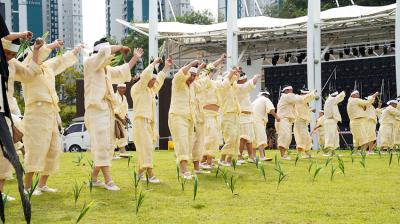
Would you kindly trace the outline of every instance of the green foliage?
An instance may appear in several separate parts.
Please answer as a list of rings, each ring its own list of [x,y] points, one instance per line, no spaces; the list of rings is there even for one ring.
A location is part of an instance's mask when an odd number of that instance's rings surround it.
[[[393,156],[392,150],[391,149],[389,152],[389,165],[390,167],[392,162]]]
[[[317,165],[316,164],[316,168],[314,172],[313,178],[313,182],[315,182],[317,176],[320,172],[322,168],[323,167],[321,167]]]
[[[330,180],[333,181],[335,172],[336,172],[337,168],[338,167],[335,167],[332,163],[331,169],[331,173]]]
[[[136,207],[135,212],[137,216],[138,214],[140,209],[144,201],[145,197],[144,193],[141,191],[137,200],[136,201]]]
[[[361,159],[360,163],[363,167],[364,169],[366,165],[366,153],[367,152],[363,151],[361,153]]]
[[[183,16],[177,16],[176,18],[177,22],[185,23],[189,24],[193,24],[208,25],[213,23],[214,21],[214,19],[212,14],[209,10],[206,10],[202,11],[193,11],[185,13]]]
[[[138,176],[136,171],[134,169],[133,173],[134,189],[134,199],[137,200],[137,196],[139,184],[140,180],[139,179],[140,177]]]
[[[266,181],[266,174],[264,166],[261,162],[258,167],[259,170],[261,175],[262,175],[265,181]]]
[[[90,202],[87,206],[86,203],[84,205],[80,213],[80,214],[77,219],[75,223],[77,224],[80,223],[80,222],[84,217],[92,208],[94,205],[94,201]]]
[[[337,156],[338,164],[338,166],[341,171],[344,176],[345,174],[345,170],[344,161],[339,157],[341,156]]]
[[[297,153],[295,160],[295,164],[294,162],[295,166],[297,166],[297,164],[301,156],[301,153]]]
[[[327,165],[331,162],[332,158],[333,157],[328,157],[325,163],[325,167],[327,167]]]
[[[195,174],[194,179],[194,183],[193,196],[193,200],[195,200],[197,195],[198,187],[198,178]]]
[[[81,151],[76,157],[74,161],[73,162],[77,165],[75,166],[80,166],[82,161],[84,158],[83,154]]]
[[[236,170],[237,164],[237,160],[236,159],[232,159],[231,162],[231,164],[234,170]]]
[[[36,174],[31,187],[28,192],[28,199],[31,200],[31,198],[38,185],[39,181],[39,176]]]
[[[218,164],[216,171],[215,177],[218,178],[218,176],[220,169],[220,164]]]
[[[75,209],[77,206],[77,202],[79,198],[84,185],[83,183],[80,187],[77,183],[78,182],[75,182],[72,188],[74,200]]]

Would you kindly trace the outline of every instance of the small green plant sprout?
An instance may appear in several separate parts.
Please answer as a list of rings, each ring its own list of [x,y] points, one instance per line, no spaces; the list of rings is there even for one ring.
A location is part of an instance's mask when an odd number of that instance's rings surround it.
[[[184,191],[185,189],[186,179],[184,178],[180,178],[181,190]]]
[[[361,153],[361,158],[360,163],[363,167],[364,169],[366,166],[366,153],[367,152],[363,151]]]
[[[381,159],[382,157],[382,155],[381,148],[377,148],[378,154]]]
[[[133,173],[134,189],[134,200],[137,200],[137,196],[139,184],[140,182],[140,178],[137,174],[136,170],[134,170]]]
[[[281,167],[279,162],[277,162],[277,167],[275,169],[278,173],[278,180],[277,191],[282,181],[286,178],[287,174],[285,174]]]
[[[149,175],[147,171],[147,169],[145,173],[146,183],[146,189],[150,188],[149,187]]]
[[[297,166],[297,162],[298,162],[301,156],[301,153],[297,153],[295,160],[295,164],[294,162],[295,166]]]
[[[239,194],[235,193],[236,184],[237,182],[237,178],[233,175],[235,174],[232,174],[229,179],[228,184],[230,190],[232,194],[232,196],[238,195]]]
[[[232,159],[231,162],[231,164],[234,170],[236,170],[237,162],[237,160],[236,159]]]
[[[89,160],[89,158],[87,161],[91,168],[92,170],[94,165],[94,164],[93,160]]]
[[[75,223],[77,224],[81,222],[81,221],[92,208],[93,206],[94,208],[94,201],[90,202],[87,206],[86,203],[84,205],[80,212],[80,213]]]
[[[138,199],[136,201],[136,205],[135,214],[138,215],[140,209],[143,204],[145,198],[145,194],[141,191],[139,194]],[[182,179],[184,179],[183,177]]]
[[[130,165],[132,158],[130,155],[127,160],[128,169],[130,166]]]
[[[391,166],[392,161],[393,157],[393,153],[392,150],[389,150],[389,166]]]
[[[257,156],[256,155],[255,163],[257,170],[259,168],[260,160],[261,159]]]
[[[91,195],[93,188],[92,173],[91,172],[89,174],[88,181],[89,191]]]
[[[355,150],[352,150],[350,154],[352,164],[354,164],[354,156]]]
[[[193,195],[193,200],[195,200],[197,195],[198,189],[198,178],[195,174],[194,178],[194,182]]]
[[[311,171],[311,170],[315,162],[312,160],[310,160],[308,168],[308,172],[310,175]]]
[[[278,158],[276,153],[274,157],[275,168],[279,167],[278,166],[278,161],[279,163]]]
[[[82,152],[80,153],[76,156],[74,161],[73,162],[77,165],[75,166],[80,166],[82,161],[84,157]]]
[[[341,171],[344,176],[345,174],[345,168],[343,160],[339,157],[341,156],[337,156],[338,162],[338,166]]]
[[[28,191],[28,199],[31,200],[31,198],[38,185],[39,181],[39,178],[37,174],[36,174],[31,187]]]
[[[3,194],[2,192],[0,200],[4,201],[3,202],[3,208],[5,208],[5,207],[8,202],[8,194]]]
[[[397,153],[397,160],[399,166],[400,164],[400,153]]]
[[[178,163],[176,166],[176,170],[177,180],[180,181],[180,169]]]
[[[331,169],[331,173],[330,180],[333,181],[335,173],[337,169],[337,167],[335,167],[332,163]]]
[[[259,166],[258,165],[259,172],[260,170],[260,173],[264,179],[265,182],[266,180],[266,174],[264,166],[261,162]]]
[[[76,181],[75,182],[72,188],[73,193],[74,203],[75,208],[77,207],[77,203],[83,188],[84,184],[82,184],[79,186]]]
[[[325,167],[327,167],[330,162],[332,161],[332,157],[328,157],[325,163]]]
[[[313,182],[315,182],[316,178],[322,169],[322,167],[318,166],[317,164],[313,175]]]
[[[215,178],[218,178],[218,175],[220,171],[220,164],[218,164],[216,171]]]
[[[228,172],[226,170],[222,170],[221,168],[221,174],[224,180],[224,182],[227,187],[229,187],[228,178]]]

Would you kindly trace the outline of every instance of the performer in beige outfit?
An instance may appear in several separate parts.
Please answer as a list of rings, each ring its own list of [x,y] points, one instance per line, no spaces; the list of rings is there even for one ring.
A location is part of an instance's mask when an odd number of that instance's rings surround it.
[[[173,63],[171,59],[167,60],[163,69],[158,74],[153,74],[157,65],[161,62],[161,59],[156,59],[140,74],[140,79],[134,85],[131,90],[131,94],[134,110],[132,121],[133,119],[133,139],[137,151],[139,167],[138,175],[141,180],[145,180],[144,172],[148,173],[149,182],[154,183],[158,183],[161,181],[156,178],[153,172],[153,153],[155,144],[158,138],[158,134],[156,128],[156,95],[164,84],[164,81],[169,70]]]
[[[255,138],[254,145],[259,151],[261,161],[269,161],[273,158],[266,158],[265,155],[265,151],[264,151],[268,144],[268,140],[266,132],[266,126],[268,122],[268,114],[271,114],[279,123],[280,119],[279,116],[275,112],[275,108],[273,104],[269,98],[270,94],[268,91],[261,91],[258,95],[257,99],[252,102],[253,113],[254,125]]]
[[[400,116],[396,116],[396,120],[394,126],[395,124],[394,133],[394,145],[396,146],[394,146],[396,150],[399,150],[400,148]],[[399,97],[396,99],[398,103],[397,106],[397,110],[399,110],[400,112],[400,97]]]
[[[377,137],[376,128],[378,120],[378,117],[380,117],[381,111],[381,102],[379,102],[377,108],[375,108],[373,104],[369,104],[366,108],[366,113],[368,114],[367,129],[367,134],[369,142],[368,145],[368,154],[373,155],[374,153],[375,155],[374,150],[376,147],[376,143]],[[371,96],[364,98],[368,101]]]
[[[361,99],[359,92],[356,90],[352,92],[347,105],[347,112],[350,119],[350,129],[352,133],[353,137],[353,142],[354,148],[358,148],[362,150],[367,150],[370,140],[368,137],[368,115],[366,111],[367,106],[372,105],[375,100],[375,97],[379,95],[379,93],[376,93],[370,97],[366,100]]]
[[[80,51],[83,46],[79,45],[72,50],[60,56],[53,57],[39,65],[38,69],[33,76],[26,76],[16,73],[15,80],[22,83],[25,102],[25,113],[23,121],[24,132],[23,141],[25,145],[26,152],[24,164],[26,173],[25,178],[25,188],[28,191],[32,184],[32,180],[34,173],[38,173],[42,174],[34,194],[41,194],[41,192],[56,192],[56,189],[49,188],[46,184],[50,174],[55,173],[59,167],[60,143],[57,119],[59,111],[58,102],[59,101],[55,87],[55,77],[69,67],[73,65],[78,61],[76,56]],[[45,43],[39,39],[35,43],[36,47],[41,46]],[[60,41],[58,47],[61,47],[63,43]],[[50,50],[46,52],[50,53]]]
[[[340,94],[336,91],[330,94],[325,102],[324,109],[325,117],[323,125],[325,137],[325,152],[322,156],[332,156],[335,154],[335,150],[340,146],[339,141],[338,122],[343,121],[338,108],[338,104],[343,101],[346,96],[344,90]]]
[[[115,146],[115,114],[116,102],[113,92],[112,84],[124,83],[131,80],[131,70],[143,54],[143,49],[135,49],[133,56],[129,62],[119,66],[114,67],[108,66],[115,53],[120,52],[126,55],[130,50],[129,48],[121,45],[110,45],[105,37],[94,44],[94,53],[84,61],[85,107],[85,124],[88,130],[90,137],[91,153],[94,164],[92,175],[92,182],[93,186],[105,187],[107,190],[118,191],[119,187],[112,181],[110,174],[110,168]],[[98,175],[101,170],[104,176],[105,184],[98,179]]]
[[[125,95],[126,91],[126,84],[122,83],[124,84],[118,84],[117,87],[117,92],[115,93],[116,105],[116,115],[118,115],[120,119],[124,120],[128,120],[128,104],[127,99]],[[131,156],[126,152],[126,147],[128,144],[128,132],[127,127],[125,124],[124,131],[124,137],[119,139],[116,139],[116,145],[119,150],[119,157],[127,157]]]
[[[303,99],[298,95],[294,95],[292,86],[284,86],[282,90],[282,94],[277,106],[277,113],[280,118],[280,122],[276,121],[275,126],[277,131],[278,137],[278,147],[280,151],[282,159],[287,160],[292,160],[286,153],[290,146],[292,139],[292,130],[293,124],[296,118],[295,108],[295,104]]]
[[[175,152],[182,177],[186,179],[191,179],[192,175],[188,170],[187,165],[189,160],[192,159],[195,169],[198,168],[201,158],[201,152],[193,151],[195,124],[197,123],[196,106],[196,96],[195,94],[204,90],[204,88],[209,88],[211,82],[209,76],[203,77],[199,79],[197,78],[198,72],[196,67],[199,63],[198,59],[180,69],[175,75],[172,82],[172,86],[171,103],[169,111],[168,125],[173,139]]]
[[[319,117],[317,120],[316,125],[312,133],[313,133],[317,132],[318,138],[318,142],[319,146],[323,151],[325,154],[325,139],[324,124],[325,118],[323,109],[322,111],[321,109],[319,113]]]
[[[310,152],[312,143],[312,139],[310,135],[308,126],[309,126],[311,119],[311,109],[309,105],[311,101],[319,99],[316,95],[316,91],[310,91],[305,88],[301,90],[300,100],[295,103],[295,108],[296,118],[294,124],[293,130],[296,143],[296,147],[299,153],[303,153],[307,154],[302,158],[310,158],[311,154]]]
[[[384,151],[394,149],[395,143],[394,145],[395,131],[396,121],[399,116],[400,116],[400,112],[397,108],[397,107],[399,103],[395,100],[390,100],[387,104],[388,106],[382,110],[382,113],[380,119],[380,125],[379,132],[381,149]]]

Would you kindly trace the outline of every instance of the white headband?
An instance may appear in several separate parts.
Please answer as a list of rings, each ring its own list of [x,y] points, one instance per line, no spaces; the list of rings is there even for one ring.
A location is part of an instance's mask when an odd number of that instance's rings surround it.
[[[393,104],[397,104],[399,103],[395,100],[391,100],[386,103],[388,105]]]
[[[300,90],[301,93],[306,94],[310,93],[310,91],[308,90]]]
[[[319,112],[324,113],[324,110],[320,110]]]
[[[257,96],[259,97],[265,95],[263,94],[269,95],[271,94],[267,91],[263,91],[259,93],[258,94]]]
[[[359,94],[359,91],[357,90],[355,90],[349,95],[352,96],[355,94]]]
[[[286,91],[287,90],[293,90],[293,87],[291,86],[286,86],[288,87],[284,87],[282,90],[282,92]]]
[[[108,47],[111,45],[107,42],[103,42],[105,43],[101,43],[95,46],[94,46],[93,50],[94,52],[98,52],[103,48]]]
[[[335,92],[334,92],[329,95],[334,96],[335,96],[339,94],[336,90]]]
[[[126,84],[119,84],[118,83],[117,88],[126,88]]]
[[[3,48],[12,52],[17,53],[20,47],[21,46],[13,43],[12,42],[12,41],[7,40],[3,38],[1,39],[3,47]]]
[[[189,73],[193,73],[197,74],[198,72],[198,68],[194,67],[192,67],[189,69]]]

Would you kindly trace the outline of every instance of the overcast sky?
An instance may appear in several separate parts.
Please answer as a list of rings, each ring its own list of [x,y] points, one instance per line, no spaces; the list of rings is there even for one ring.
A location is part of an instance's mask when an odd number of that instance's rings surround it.
[[[106,32],[105,11],[105,0],[83,0],[82,5],[83,3],[83,41],[91,47],[95,41],[105,36]],[[203,10],[207,9],[211,11],[216,19],[218,10],[218,0],[191,0],[191,4],[192,4],[195,10]]]

